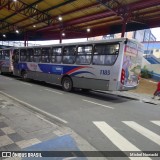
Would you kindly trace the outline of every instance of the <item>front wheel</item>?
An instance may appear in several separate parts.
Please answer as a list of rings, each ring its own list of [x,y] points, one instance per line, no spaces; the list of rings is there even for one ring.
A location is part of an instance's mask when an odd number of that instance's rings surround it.
[[[73,84],[71,78],[67,77],[64,77],[62,81],[62,88],[66,91],[68,92],[72,90],[73,86]]]

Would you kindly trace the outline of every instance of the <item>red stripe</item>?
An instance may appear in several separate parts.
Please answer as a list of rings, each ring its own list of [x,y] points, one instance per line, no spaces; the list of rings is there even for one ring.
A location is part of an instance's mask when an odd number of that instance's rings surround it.
[[[66,74],[70,74],[77,70],[84,68],[89,68],[87,67],[81,66],[77,68],[75,68],[73,69],[66,73]]]

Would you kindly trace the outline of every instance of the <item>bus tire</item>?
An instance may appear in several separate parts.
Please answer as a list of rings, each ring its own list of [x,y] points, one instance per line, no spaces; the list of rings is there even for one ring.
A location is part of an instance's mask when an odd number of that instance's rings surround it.
[[[63,90],[68,91],[66,92],[70,92],[71,91],[73,87],[73,83],[70,77],[64,77],[62,80],[62,86]]]
[[[3,73],[0,68],[0,75],[4,74]]]
[[[21,76],[23,80],[26,80],[27,78],[27,73],[24,69],[22,72],[21,70]]]

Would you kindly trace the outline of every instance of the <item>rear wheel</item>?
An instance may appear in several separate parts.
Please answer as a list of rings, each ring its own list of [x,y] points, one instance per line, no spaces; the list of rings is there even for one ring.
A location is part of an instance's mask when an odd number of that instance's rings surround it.
[[[72,90],[73,86],[73,84],[71,78],[67,77],[64,77],[62,81],[62,87],[65,91],[69,91],[68,92]]]
[[[0,75],[4,74],[3,73],[0,68]]]

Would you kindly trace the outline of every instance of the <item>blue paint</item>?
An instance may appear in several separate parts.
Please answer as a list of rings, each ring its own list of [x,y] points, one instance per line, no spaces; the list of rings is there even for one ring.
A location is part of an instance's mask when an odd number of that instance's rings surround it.
[[[160,63],[157,59],[152,57],[149,57],[145,59],[150,62],[152,64],[160,64]]]
[[[15,64],[15,68],[20,70],[24,69],[25,70],[29,70],[29,68],[28,68],[26,63],[17,63],[19,64]]]
[[[63,67],[61,66],[52,66],[51,73],[58,74],[59,75],[63,74]]]
[[[82,68],[78,68],[82,66],[77,66],[61,65],[45,64],[38,64],[39,67],[42,72],[45,73],[57,74],[58,75],[66,74],[71,71],[74,70],[74,72],[77,68],[77,70]],[[28,66],[27,68],[27,63],[18,63],[18,65],[16,67],[17,69],[22,70],[22,69],[29,70]],[[89,73],[94,75],[93,73],[85,71],[87,72],[85,73]],[[71,73],[72,75],[72,72]],[[79,73],[80,75],[80,72]]]
[[[69,135],[64,135],[64,136],[53,138],[55,139],[51,139],[29,147],[26,148],[22,151],[79,151],[79,148],[78,148],[76,143],[73,138]],[[23,160],[36,160],[34,159],[39,160],[46,160],[44,159],[51,160],[61,160],[65,158],[66,157],[44,157],[40,158],[23,158]],[[78,157],[79,158],[74,158],[77,160],[86,160],[86,158]]]

